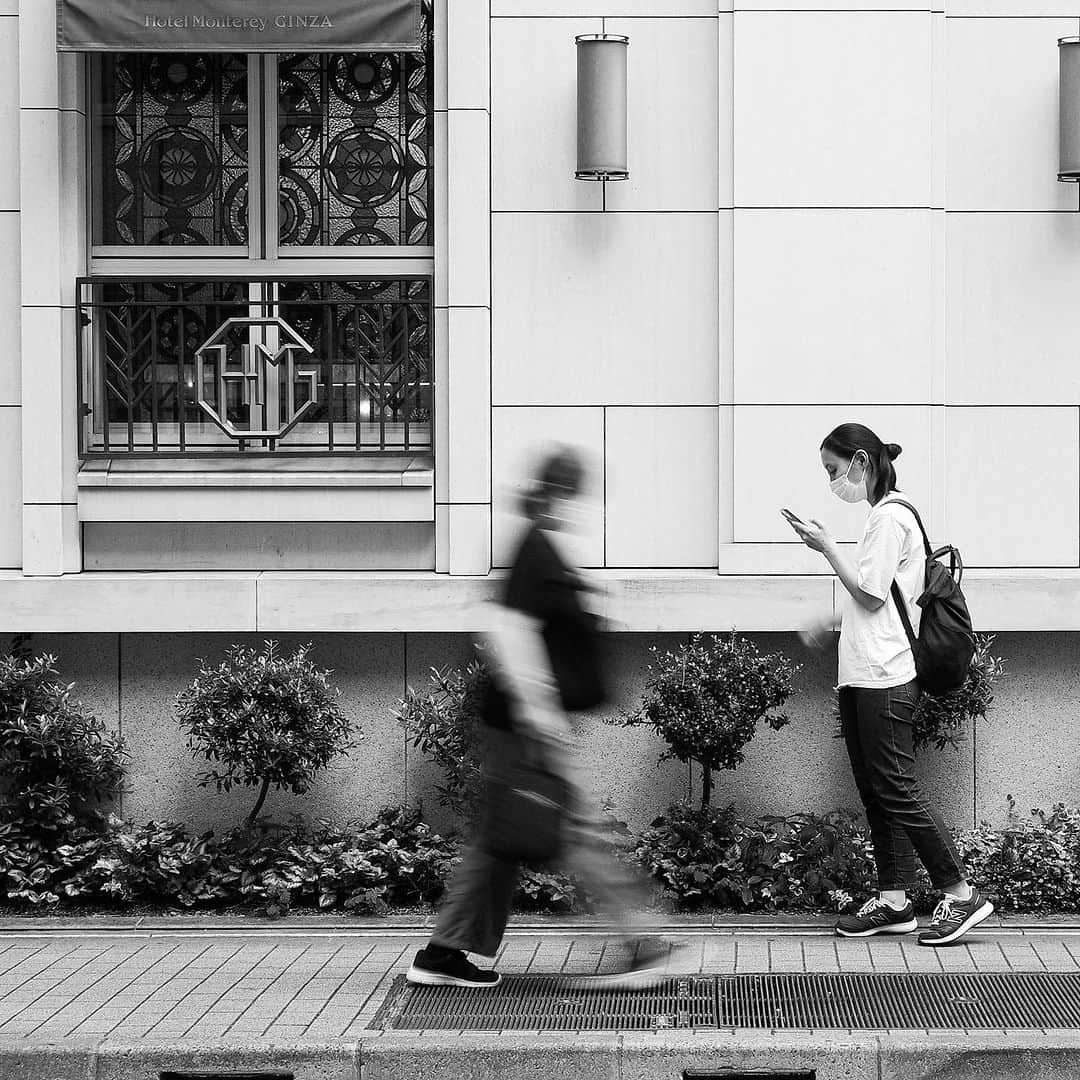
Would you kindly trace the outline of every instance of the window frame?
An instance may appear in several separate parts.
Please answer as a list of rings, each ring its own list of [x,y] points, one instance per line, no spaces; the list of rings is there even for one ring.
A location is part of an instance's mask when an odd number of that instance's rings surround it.
[[[245,277],[255,280],[428,278],[434,333],[435,287],[436,184],[434,81],[437,50],[433,48],[431,78],[432,82],[431,137],[430,245],[310,246],[279,244],[277,199],[267,197],[279,187],[278,134],[278,54],[247,53],[248,119],[248,244],[235,246],[157,245],[106,245],[94,243],[103,209],[97,197],[104,165],[100,133],[103,69],[101,56],[89,55],[84,77],[88,105],[85,118],[86,169],[84,195],[86,200],[85,235],[88,274],[84,282],[143,279],[207,281]],[[407,456],[434,459],[437,439],[435,400],[436,351],[432,338],[429,358],[432,393],[429,448],[406,451]],[[229,451],[123,451],[115,451],[126,459],[139,457],[149,462],[169,457],[228,458]],[[331,451],[318,448],[306,452],[329,465],[337,456],[394,456],[393,450],[335,449]],[[99,358],[94,354],[85,372],[91,382],[80,386],[80,411],[96,394]],[[233,445],[236,457],[272,459],[299,453],[291,450],[252,447],[242,451]],[[80,425],[80,459],[87,460],[103,456],[83,446],[83,430]],[[84,330],[77,330],[81,349]]]

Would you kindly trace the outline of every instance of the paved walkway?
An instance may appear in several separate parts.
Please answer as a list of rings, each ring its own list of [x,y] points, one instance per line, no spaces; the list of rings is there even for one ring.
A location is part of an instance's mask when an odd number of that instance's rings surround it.
[[[0,924],[0,1037],[31,1042],[88,1041],[212,1043],[311,1040],[325,1043],[359,1041],[396,974],[401,973],[426,936],[424,927],[350,921],[269,924],[260,920],[190,921],[183,930],[168,920],[142,920],[114,930],[89,929],[87,923]],[[956,947],[936,950],[918,946],[913,937],[859,941],[835,939],[825,923],[745,923],[705,926],[683,923],[658,929],[665,937],[690,945],[689,959],[677,973],[1008,971],[1080,971],[1080,928],[1061,924],[989,925]],[[510,932],[497,963],[503,972],[587,974],[608,970],[621,961],[618,946],[601,924],[585,920],[568,924],[519,925]]]

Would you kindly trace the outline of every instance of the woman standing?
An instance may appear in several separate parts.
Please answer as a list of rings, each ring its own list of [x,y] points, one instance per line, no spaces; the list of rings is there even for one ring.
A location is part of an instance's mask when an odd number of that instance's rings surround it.
[[[849,504],[866,501],[872,507],[853,559],[842,552],[826,527],[816,520],[807,523],[785,514],[804,544],[825,556],[846,591],[840,634],[838,687],[841,723],[853,773],[869,824],[880,891],[852,915],[841,916],[835,931],[842,936],[856,937],[916,931],[917,924],[906,890],[915,885],[916,855],[922,861],[935,888],[944,894],[919,942],[930,947],[951,944],[993,913],[993,903],[966,881],[958,852],[940,817],[926,802],[914,773],[913,717],[919,693],[915,664],[909,641],[890,591],[895,579],[917,635],[920,611],[916,601],[923,588],[926,555],[919,524],[911,510],[899,503],[893,462],[902,452],[897,444],[883,444],[874,432],[860,424],[843,424],[826,437],[819,451],[834,494]]]
[[[589,610],[589,589],[573,566],[565,535],[581,517],[580,501],[585,477],[583,463],[574,451],[565,449],[550,454],[525,498],[523,510],[530,523],[518,549],[488,643],[493,672],[492,689],[484,710],[487,730],[486,776],[496,783],[507,779],[518,761],[540,748],[549,770],[565,779],[569,793],[562,831],[568,864],[600,907],[618,919],[629,952],[624,970],[588,979],[591,985],[643,986],[661,979],[669,958],[667,946],[638,938],[634,930],[644,922],[638,913],[649,900],[647,888],[602,848],[601,828],[590,811],[578,773],[574,718],[582,717],[606,700],[597,621]],[[465,953],[495,956],[502,941],[516,890],[520,864],[493,852],[482,827],[453,878],[428,946],[418,952],[406,976],[410,983],[488,988],[500,982],[499,973],[474,966]]]

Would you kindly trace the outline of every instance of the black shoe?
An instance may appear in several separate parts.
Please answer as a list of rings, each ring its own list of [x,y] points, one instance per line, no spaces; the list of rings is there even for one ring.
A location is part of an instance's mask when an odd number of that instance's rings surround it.
[[[912,932],[919,927],[910,901],[901,909],[897,910],[878,897],[874,897],[866,902],[855,914],[841,916],[835,927],[836,934],[845,937],[867,937],[879,934],[900,934]]]
[[[493,970],[482,970],[469,961],[464,952],[456,950],[434,959],[427,948],[417,952],[406,976],[407,981],[412,984],[434,986],[453,986],[479,988],[495,987],[501,980],[501,975]]]
[[[971,898],[964,902],[947,895],[936,907],[932,917],[930,927],[919,936],[919,945],[939,946],[952,944],[992,914],[994,910],[992,902],[977,889],[973,888]]]

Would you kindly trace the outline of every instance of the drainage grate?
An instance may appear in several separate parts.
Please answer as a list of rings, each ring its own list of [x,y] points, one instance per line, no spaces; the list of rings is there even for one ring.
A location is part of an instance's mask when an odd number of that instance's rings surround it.
[[[674,977],[654,990],[587,989],[558,975],[510,975],[493,989],[411,987],[399,975],[372,1023],[371,1028],[418,1030],[512,1030],[575,1031],[728,1028],[784,1029],[1003,1029],[1080,1028],[1080,973],[886,974],[853,973]]]
[[[570,1031],[685,1029],[715,1027],[715,980],[712,976],[674,977],[658,988],[647,992],[607,989],[580,989],[565,977],[556,975],[507,976],[496,988],[480,990],[464,988],[409,987],[400,975],[395,981],[387,999],[370,1026],[374,1028],[445,1030],[525,1030]]]
[[[837,975],[794,975],[722,976],[717,978],[718,1026],[780,1029],[831,1028],[875,1029],[1072,1028],[1080,1024],[1080,974],[1020,973],[957,974],[953,973],[883,974],[862,973]]]

